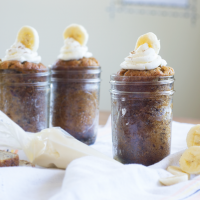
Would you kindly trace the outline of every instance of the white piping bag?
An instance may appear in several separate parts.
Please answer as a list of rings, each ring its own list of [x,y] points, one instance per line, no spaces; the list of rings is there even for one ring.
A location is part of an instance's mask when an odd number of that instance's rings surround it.
[[[31,163],[44,167],[53,167],[65,169],[72,160],[85,156],[93,156],[101,158],[113,162],[118,163],[118,162],[79,141],[62,129],[58,127],[53,128],[45,129],[38,133],[32,134],[26,132],[9,118],[2,112],[0,110],[0,146],[6,146],[12,148],[22,149]]]

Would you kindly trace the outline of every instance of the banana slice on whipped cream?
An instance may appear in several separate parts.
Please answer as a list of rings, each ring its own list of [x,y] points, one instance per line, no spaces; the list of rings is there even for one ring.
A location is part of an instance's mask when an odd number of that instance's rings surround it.
[[[86,30],[83,26],[76,24],[72,24],[67,27],[66,28],[64,31],[63,35],[64,39],[71,38],[72,38],[77,41],[83,46],[86,45],[88,40],[89,36]]]
[[[39,46],[39,36],[37,32],[33,27],[29,26],[23,26],[19,31],[17,37],[17,42],[19,42],[23,44],[26,48],[30,49],[35,52],[38,50]]]
[[[25,62],[40,63],[41,61],[41,57],[39,56],[38,55],[37,51],[39,47],[39,36],[37,32],[33,27],[29,26],[23,26],[19,31],[15,42],[10,48],[6,50],[6,54],[2,61],[12,61],[12,60],[21,62],[21,63]]]
[[[125,69],[144,70],[149,70],[154,69],[160,66],[165,66],[168,64],[167,63],[164,59],[163,60],[159,54],[158,56],[160,49],[160,40],[158,40],[156,35],[155,34],[150,32],[139,37],[136,43],[135,50],[128,54],[130,55],[126,57],[124,62],[121,63],[121,68]]]
[[[92,57],[92,53],[88,52],[88,47],[86,46],[89,36],[86,30],[83,26],[76,24],[71,24],[65,29],[63,34],[64,40],[64,46],[61,48],[60,53],[58,57],[59,59],[67,61],[70,60],[78,60],[84,58],[88,58]]]
[[[139,37],[136,43],[135,50],[136,50],[142,45],[146,43],[147,43],[149,48],[153,48],[154,49],[156,54],[159,54],[160,48],[160,40],[158,40],[156,35],[154,33],[150,32],[148,33],[143,35]]]

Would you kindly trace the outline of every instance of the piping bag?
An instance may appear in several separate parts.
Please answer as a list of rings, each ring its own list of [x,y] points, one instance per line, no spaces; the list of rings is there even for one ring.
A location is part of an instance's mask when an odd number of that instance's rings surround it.
[[[101,158],[113,162],[118,163],[118,162],[94,149],[79,141],[62,129],[58,127],[50,128],[45,129],[40,132],[34,134],[26,132],[1,111],[0,112],[0,146],[5,146],[10,148],[21,149],[23,150],[30,162],[31,162],[42,167],[45,167],[66,169],[69,163],[75,159],[85,156],[93,156]]]

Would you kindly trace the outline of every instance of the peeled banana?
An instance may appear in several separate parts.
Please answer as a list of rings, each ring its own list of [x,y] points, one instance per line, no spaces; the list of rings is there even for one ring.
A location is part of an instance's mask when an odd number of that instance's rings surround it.
[[[197,125],[191,128],[187,135],[186,142],[187,140],[187,145],[188,147],[195,146],[200,146],[200,124]]]
[[[182,155],[179,161],[180,167],[182,170],[190,174],[196,174],[200,173],[200,146],[191,146],[193,147],[189,147]]]
[[[188,179],[190,179],[190,174],[183,171],[182,171],[180,167],[174,166],[169,166],[167,169],[167,171],[174,175],[182,175],[187,174],[188,175]]]
[[[187,174],[182,174],[184,175],[178,175],[170,177],[162,178],[159,179],[160,182],[164,185],[168,186],[173,185],[178,183],[183,182],[188,180],[188,178]]]
[[[87,43],[89,36],[86,30],[83,26],[75,24],[72,24],[65,29],[63,34],[64,38],[64,39],[71,38],[72,38],[77,41],[82,45],[84,46]]]
[[[179,161],[180,167],[180,168],[176,166],[169,166],[166,170],[176,176],[164,178],[159,179],[160,182],[165,185],[171,185],[184,181],[188,181],[186,180],[190,179],[190,174],[199,174],[200,172],[200,124],[198,124],[190,129],[190,131],[189,131],[186,139],[188,148],[182,155]]]
[[[36,30],[32,27],[29,26],[25,26],[21,28],[18,33],[17,38],[17,42],[18,42],[22,43],[25,47],[31,49],[31,50],[36,52],[38,50],[39,44],[39,36]]]
[[[138,48],[138,47],[146,43],[148,44],[149,48],[153,48],[157,54],[159,54],[160,48],[160,40],[158,40],[156,35],[154,33],[150,32],[148,33],[143,35],[138,38],[135,49],[136,51]]]

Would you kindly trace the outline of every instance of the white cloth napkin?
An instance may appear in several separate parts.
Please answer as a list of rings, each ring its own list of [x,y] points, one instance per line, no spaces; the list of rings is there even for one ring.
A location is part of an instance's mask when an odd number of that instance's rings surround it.
[[[161,177],[171,176],[172,175],[165,170],[168,165],[178,165],[178,161],[184,149],[186,149],[186,134],[193,125],[173,122],[172,131],[172,148],[171,152],[176,153],[169,156],[157,164],[147,167],[138,164],[122,165],[117,163],[113,163],[94,157],[84,157],[73,161],[68,167],[66,171],[62,170],[45,169],[17,167],[3,168],[0,169],[0,200],[19,200],[30,200],[34,199],[41,200],[49,199],[54,200],[122,200],[181,200],[185,199],[196,200],[200,200],[200,176],[192,177],[192,180],[171,186],[162,186],[158,180]],[[99,129],[99,134],[96,143],[92,147],[111,157],[112,155],[112,147],[110,122],[108,122],[106,126]]]

